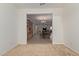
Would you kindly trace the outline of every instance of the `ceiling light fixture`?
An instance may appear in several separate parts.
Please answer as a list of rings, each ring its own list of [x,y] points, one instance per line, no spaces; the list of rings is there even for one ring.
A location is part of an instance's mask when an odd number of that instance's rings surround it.
[[[41,23],[45,23],[47,21],[42,20]]]
[[[48,20],[52,19],[51,16],[37,16],[36,19],[39,20]]]
[[[46,4],[47,3],[40,3],[40,6],[42,6]]]

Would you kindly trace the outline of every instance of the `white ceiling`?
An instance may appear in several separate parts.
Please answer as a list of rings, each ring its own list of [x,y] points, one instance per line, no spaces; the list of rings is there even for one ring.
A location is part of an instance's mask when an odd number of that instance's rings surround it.
[[[46,8],[59,7],[63,7],[67,4],[61,3],[45,3],[44,5],[40,6],[40,3],[17,3],[15,4],[17,8],[27,8],[25,7],[30,8]]]
[[[59,8],[68,7],[75,6],[79,6],[79,3],[45,3],[45,5],[40,6],[40,3],[12,3],[18,8]]]

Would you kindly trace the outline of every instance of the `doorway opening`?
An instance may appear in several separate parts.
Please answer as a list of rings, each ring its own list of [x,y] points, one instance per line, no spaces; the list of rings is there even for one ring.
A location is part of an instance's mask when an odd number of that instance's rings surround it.
[[[43,13],[45,14],[27,14],[27,44],[41,44],[52,43],[52,14],[48,13]]]

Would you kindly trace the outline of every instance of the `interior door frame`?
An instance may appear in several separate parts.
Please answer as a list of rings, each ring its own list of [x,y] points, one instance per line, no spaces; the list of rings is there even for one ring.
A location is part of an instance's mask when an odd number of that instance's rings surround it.
[[[27,27],[27,15],[30,14],[51,14],[52,16],[52,45],[53,43],[53,13],[51,12],[28,12],[26,15],[26,29]],[[27,38],[26,40],[26,45],[27,43]],[[26,31],[27,32],[27,28]],[[28,33],[26,33],[26,34],[27,34]]]

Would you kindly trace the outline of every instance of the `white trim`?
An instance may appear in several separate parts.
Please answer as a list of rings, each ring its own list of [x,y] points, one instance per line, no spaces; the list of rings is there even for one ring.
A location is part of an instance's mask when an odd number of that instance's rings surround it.
[[[42,14],[47,13],[45,14],[49,13],[47,14],[54,14],[51,12],[46,11],[48,12],[45,11],[41,12],[35,12],[31,11],[31,12],[26,13],[29,14]]]
[[[0,56],[4,55],[4,54],[13,49],[17,46],[19,45],[17,44],[15,44],[15,45],[7,49],[7,50],[0,54]]]
[[[79,51],[77,51],[70,47],[65,44],[64,45],[71,50],[79,55]]]
[[[63,44],[64,46],[64,43],[54,43],[53,41],[53,44]]]
[[[26,15],[26,24],[25,22],[26,26],[26,33],[27,31],[27,12]],[[27,44],[27,32],[26,34],[26,46]]]
[[[18,46],[20,44],[27,44],[27,42],[18,42]]]

